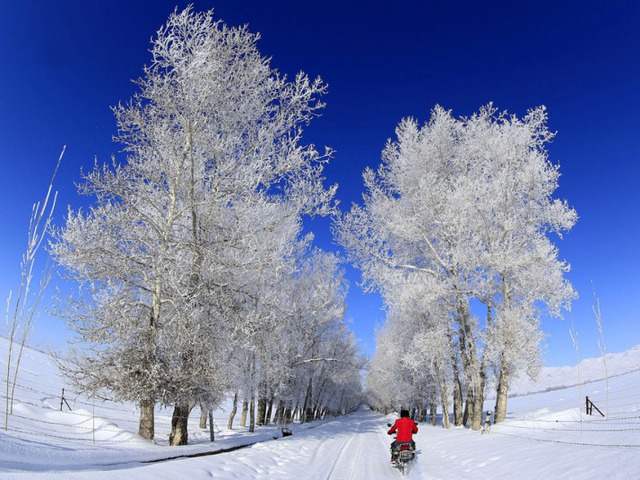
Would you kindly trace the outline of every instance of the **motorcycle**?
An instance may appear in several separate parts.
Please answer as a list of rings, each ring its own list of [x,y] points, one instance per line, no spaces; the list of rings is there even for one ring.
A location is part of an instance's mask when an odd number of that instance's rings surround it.
[[[403,476],[407,472],[409,463],[414,460],[416,451],[414,442],[401,442],[396,444],[391,449],[392,461],[395,466]],[[389,422],[386,426],[390,427],[393,425]]]

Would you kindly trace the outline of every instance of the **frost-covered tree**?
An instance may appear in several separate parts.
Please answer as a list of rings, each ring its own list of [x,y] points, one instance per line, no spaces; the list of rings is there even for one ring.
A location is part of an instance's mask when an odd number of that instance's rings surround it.
[[[289,391],[291,395],[286,399],[285,404],[298,410],[303,421],[315,419],[324,406],[332,376],[348,365],[360,372],[361,367],[356,350],[350,342],[344,322],[347,286],[339,260],[336,256],[314,248],[301,258],[289,284],[288,295],[289,299],[283,320],[284,329],[283,338],[287,346],[283,351],[290,374],[290,383],[283,386],[283,391]]]
[[[269,423],[273,417],[278,424],[292,420],[295,411],[301,420],[312,420],[329,412],[349,410],[361,401],[359,379],[362,363],[352,336],[346,329],[344,321],[346,286],[338,257],[309,246],[302,242],[285,269],[271,270],[263,277],[255,277],[253,285],[263,293],[252,296],[257,300],[247,305],[246,318],[237,323],[238,327],[234,365],[236,375],[235,390],[247,398],[250,409],[250,430],[256,425]]]
[[[311,146],[300,146],[302,128],[324,107],[319,98],[326,90],[321,80],[311,81],[303,72],[291,80],[275,71],[257,49],[258,35],[214,21],[211,12],[197,13],[190,8],[173,14],[152,41],[152,60],[137,83],[139,91],[129,102],[113,108],[119,129],[115,140],[124,146],[126,161],[97,167],[85,177],[80,192],[95,196],[95,204],[87,211],[70,212],[51,251],[80,289],[61,310],[84,347],[74,359],[77,367],[72,373],[78,385],[92,392],[107,388],[119,398],[140,402],[142,437],[153,438],[153,404],[174,405],[171,444],[187,443],[186,418],[194,404],[212,404],[230,383],[223,367],[230,356],[236,323],[255,293],[254,281],[264,270],[276,268],[274,258],[290,249],[298,231],[300,214],[328,214],[334,189],[324,189],[321,175],[324,158]]]
[[[540,360],[539,351],[543,337],[539,329],[539,310],[544,309],[552,316],[560,316],[563,309],[569,309],[576,292],[564,277],[570,266],[558,259],[557,249],[550,240],[550,235],[555,234],[562,238],[563,232],[570,230],[577,219],[576,213],[563,201],[553,198],[559,179],[558,166],[550,163],[545,147],[555,136],[547,128],[547,114],[544,107],[532,109],[522,120],[489,106],[484,108],[467,123],[470,137],[478,137],[472,181],[473,189],[479,196],[475,203],[475,212],[483,239],[480,264],[486,271],[483,286],[475,296],[487,307],[487,363],[492,362],[498,376],[498,384],[495,422],[505,418],[508,386],[513,377],[522,371],[535,372]]]
[[[350,259],[360,268],[369,287],[379,289],[389,309],[399,304],[404,308],[412,304],[396,300],[400,292],[410,291],[431,305],[447,305],[449,328],[440,328],[440,322],[433,323],[445,351],[453,347],[451,372],[455,377],[457,361],[462,365],[461,378],[464,388],[454,390],[454,409],[464,391],[466,401],[463,422],[468,418],[473,429],[480,429],[486,379],[493,364],[506,381],[499,383],[505,392],[510,378],[520,366],[535,364],[538,348],[523,350],[532,354],[528,360],[511,358],[501,332],[522,332],[527,342],[538,345],[540,337],[534,334],[539,309],[519,307],[544,306],[555,315],[568,306],[574,292],[563,276],[569,266],[560,260],[549,236],[570,230],[576,220],[576,214],[566,203],[552,197],[558,182],[558,168],[549,161],[545,147],[553,136],[546,125],[547,117],[544,107],[533,109],[522,119],[501,112],[489,104],[471,117],[458,119],[440,107],[434,108],[430,121],[421,128],[414,119],[403,120],[396,130],[397,140],[388,142],[383,152],[381,165],[376,172],[369,169],[364,172],[365,192],[363,206],[356,205],[335,223],[336,237],[346,247]],[[474,307],[484,304],[485,318],[478,318]],[[506,322],[521,327],[506,329]],[[423,316],[414,314],[417,323]]]
[[[416,398],[416,389],[410,373],[402,362],[402,356],[405,349],[400,346],[410,344],[411,332],[407,325],[390,315],[385,326],[376,332],[376,351],[371,363],[366,380],[366,391],[369,403],[378,410],[387,413],[414,406]]]

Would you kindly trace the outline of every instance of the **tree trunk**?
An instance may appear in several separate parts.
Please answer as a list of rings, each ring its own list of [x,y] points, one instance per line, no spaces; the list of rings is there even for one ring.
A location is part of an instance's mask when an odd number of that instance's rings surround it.
[[[250,401],[249,408],[249,432],[254,432],[255,430],[256,421],[255,416],[255,398],[252,394]]]
[[[472,424],[471,428],[475,430],[481,430],[483,423],[483,414],[485,393],[486,375],[486,357],[483,353],[480,366],[479,375],[479,382],[474,399],[473,411],[474,413],[474,419],[477,419],[477,428]]]
[[[418,421],[421,422],[425,422],[427,418],[427,411],[425,407],[424,406],[419,408],[418,417]],[[436,407],[433,410],[434,414],[437,407],[436,403],[432,401],[432,406]]]
[[[274,399],[272,395],[267,405],[267,408],[265,418],[265,425],[269,425],[271,422]]]
[[[306,421],[310,420],[313,414],[312,409],[312,405],[313,381],[312,377],[309,377],[308,385],[304,403],[302,410],[302,416],[301,423],[305,423]]]
[[[502,422],[506,418],[508,394],[510,375],[509,365],[508,360],[503,352],[500,359],[500,370],[496,395],[496,402],[494,412],[494,423]],[[511,297],[508,279],[503,274],[502,279],[503,296],[504,308],[509,308],[511,305]]]
[[[471,323],[468,303],[465,303],[465,299],[460,298],[458,304],[458,316],[461,356],[465,373],[465,377],[467,393],[467,399],[465,407],[465,414],[463,419],[465,424],[468,418],[471,430],[480,430],[482,427],[482,406],[484,398],[483,391],[483,386],[478,359],[474,333]]]
[[[497,389],[496,401],[494,413],[494,423],[503,422],[506,418],[508,395],[509,375],[508,368],[505,361],[504,354],[503,354],[500,371],[499,379]]]
[[[483,425],[483,414],[485,394],[487,363],[486,356],[483,351],[480,361],[480,363],[475,382],[476,388],[474,398],[472,423],[471,428],[474,430],[480,430]],[[487,307],[487,317],[486,321],[488,327],[492,322],[492,308],[490,302]],[[474,355],[478,356],[475,352]]]
[[[274,421],[277,425],[281,425],[284,421],[285,411],[285,404],[283,400],[282,399],[278,401],[278,406],[276,409]]]
[[[152,303],[149,314],[149,328],[143,335],[144,348],[145,356],[142,367],[150,370],[155,367],[157,360],[156,356],[157,342],[157,326],[159,321],[160,315],[161,280],[157,277],[152,297]],[[142,438],[149,440],[154,440],[154,419],[155,399],[151,396],[140,400],[140,411],[139,434]]]
[[[453,377],[453,424],[456,426],[461,426],[465,424],[463,413],[463,404],[462,383],[460,377],[460,372],[458,366],[458,356],[456,352],[451,332],[449,334],[449,338]],[[441,390],[441,396],[446,388],[446,383],[442,383]],[[442,382],[446,382],[445,378]]]
[[[175,404],[171,424],[172,428],[169,440],[170,446],[186,445],[188,441],[188,420],[189,414],[193,406],[186,404]]]
[[[257,407],[257,424],[258,426],[262,426],[265,424],[264,419],[265,419],[266,405],[266,400],[263,396],[258,398]]]
[[[464,404],[464,407],[462,419],[462,426],[466,426],[468,422],[470,414],[470,404],[468,396],[467,399]]]
[[[139,431],[139,435],[143,438],[149,440],[154,440],[154,406],[155,408],[154,400],[148,398],[140,401],[140,410]]]
[[[241,422],[242,427],[246,427],[247,417],[248,407],[248,403],[247,399],[244,399],[242,405],[241,420],[240,424]]]
[[[431,424],[431,425],[435,426],[437,423],[437,403],[434,401],[430,402],[428,417]],[[426,416],[423,421],[427,420]],[[443,412],[443,416],[444,418],[444,414]],[[426,409],[425,412],[426,414]]]
[[[267,400],[266,397],[266,386],[264,382],[260,382],[258,389],[257,415],[257,425],[261,426],[265,425],[266,407]]]
[[[445,397],[441,397],[442,418],[442,422],[443,428],[448,429],[451,427],[450,416],[448,408],[449,408],[448,401]],[[432,420],[433,425],[437,424]]]
[[[442,412],[442,420],[443,428],[449,429],[451,425],[449,414],[449,402],[450,394],[446,376],[441,369],[436,370],[439,386],[439,390]],[[432,417],[430,422],[434,425],[437,425],[437,399],[434,394],[431,406]],[[454,418],[455,416],[455,403],[457,400],[454,394]]]
[[[227,428],[228,430],[232,430],[233,426],[234,417],[235,417],[237,411],[238,395],[237,391],[234,395],[233,404],[232,409],[229,415],[228,423]]]
[[[284,412],[284,420],[285,424],[288,424],[292,422],[294,413],[291,407],[285,407]]]
[[[482,425],[482,410],[478,411],[478,404],[483,399],[479,396],[478,387],[476,383],[476,379],[474,378],[468,388],[468,392],[466,400],[466,417],[467,423],[472,430],[480,430]]]
[[[325,378],[322,382],[317,390],[316,398],[316,402],[314,408],[314,413],[313,418],[314,420],[322,418],[322,413],[325,393],[326,389],[327,379]],[[325,374],[326,368],[323,366],[321,373],[321,379]]]
[[[209,411],[210,410],[203,405],[201,405],[200,408],[200,413],[199,428],[204,429],[208,428],[207,427],[207,418]]]

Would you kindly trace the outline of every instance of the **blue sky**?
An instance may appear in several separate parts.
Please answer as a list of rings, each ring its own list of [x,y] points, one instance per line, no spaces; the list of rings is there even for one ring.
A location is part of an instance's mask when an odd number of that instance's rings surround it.
[[[599,356],[596,325],[592,309],[594,288],[600,300],[607,352],[620,352],[640,343],[640,226],[640,33],[640,4],[635,1],[429,1],[392,1],[219,0],[193,2],[197,10],[215,8],[215,16],[234,26],[244,24],[263,35],[258,47],[280,71],[293,76],[300,69],[329,83],[326,112],[305,131],[305,142],[331,146],[337,153],[325,171],[329,183],[339,183],[338,197],[343,209],[361,198],[363,167],[378,165],[382,148],[402,117],[413,116],[425,122],[436,103],[453,110],[455,116],[469,115],[488,102],[521,116],[530,108],[543,104],[548,107],[550,128],[559,133],[549,148],[550,159],[562,166],[558,196],[567,200],[581,216],[576,226],[558,245],[561,256],[573,265],[569,278],[581,295],[564,320],[544,319],[543,327],[549,335],[545,360],[551,367],[575,363],[576,354],[569,336],[571,322],[578,333],[580,357]],[[56,218],[59,225],[68,204],[75,208],[82,203],[74,188],[81,168],[90,169],[95,158],[105,163],[120,148],[111,142],[116,123],[109,107],[129,99],[136,89],[130,80],[138,77],[149,58],[149,40],[177,6],[183,9],[188,2],[153,0],[70,1],[23,0],[1,2],[0,31],[0,297],[3,301],[19,280],[19,268],[32,203],[42,198],[63,144],[68,148],[55,186],[60,192]],[[351,287],[349,310],[353,329],[367,352],[374,350],[373,327],[384,319],[379,298],[359,292],[357,272],[348,269]],[[60,344],[65,334],[61,321],[44,316],[37,322],[32,341],[38,345]],[[320,247],[333,249],[327,221],[312,222]]]

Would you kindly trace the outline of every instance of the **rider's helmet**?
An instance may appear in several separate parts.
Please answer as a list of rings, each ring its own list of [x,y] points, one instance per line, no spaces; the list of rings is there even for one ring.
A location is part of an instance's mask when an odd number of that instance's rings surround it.
[[[401,417],[409,417],[409,411],[406,409],[401,409],[400,416]]]

